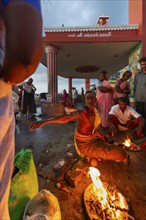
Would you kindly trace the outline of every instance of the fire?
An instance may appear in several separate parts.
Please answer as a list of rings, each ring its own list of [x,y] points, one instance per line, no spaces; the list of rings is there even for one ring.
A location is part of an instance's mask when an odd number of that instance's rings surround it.
[[[95,190],[95,191],[98,190],[98,195],[101,201],[102,205],[102,207],[106,207],[107,203],[107,193],[99,177],[100,175],[100,174],[99,170],[93,167],[91,167],[89,168],[90,172],[90,175],[96,189]]]
[[[128,140],[125,140],[123,144],[127,147],[130,147],[131,143],[130,139],[126,139]]]
[[[93,167],[90,167],[89,170],[90,175],[93,183],[91,184],[94,185],[90,188],[90,192],[93,196],[94,199],[95,197],[95,201],[100,201],[101,207],[102,210],[106,210],[106,214],[108,215],[113,219],[119,220],[124,219],[123,216],[124,214],[125,216],[125,211],[128,210],[128,206],[126,200],[122,194],[115,189],[117,188],[112,189],[110,189],[110,186],[107,187],[105,184],[103,184],[99,177],[100,177],[100,173],[99,170]],[[106,187],[106,188],[104,187],[105,185]],[[111,187],[112,188],[112,185]]]
[[[128,139],[124,141],[123,146],[125,149],[129,150],[136,151],[140,150],[138,146],[135,144],[129,139]]]
[[[124,201],[124,199],[121,193],[117,193],[119,197],[120,205],[121,209],[127,208],[126,207]]]

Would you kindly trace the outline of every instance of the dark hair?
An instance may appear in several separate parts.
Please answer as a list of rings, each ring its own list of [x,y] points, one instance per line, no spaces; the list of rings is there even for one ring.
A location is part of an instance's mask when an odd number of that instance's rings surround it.
[[[129,99],[126,97],[120,97],[118,100],[118,104],[120,101],[125,103],[128,104],[129,103]]]
[[[47,100],[46,93],[40,93],[40,97],[43,99]]]
[[[146,61],[146,57],[142,57],[141,59],[140,57],[139,63],[144,62],[142,61]]]
[[[100,72],[100,76],[101,74],[105,74],[106,76],[107,72],[108,71],[103,70]]]
[[[126,70],[123,74],[123,76],[128,75],[132,76],[132,72],[130,70]]]
[[[86,97],[86,94],[94,94],[92,95],[96,96],[95,92],[91,90],[87,90],[85,94]]]
[[[30,82],[33,82],[33,79],[31,78],[27,79],[32,81]]]

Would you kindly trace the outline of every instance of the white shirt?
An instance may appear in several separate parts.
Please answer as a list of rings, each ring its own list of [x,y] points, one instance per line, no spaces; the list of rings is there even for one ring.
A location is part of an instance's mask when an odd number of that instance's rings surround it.
[[[76,91],[78,90],[74,90],[73,93],[73,99],[77,99],[78,92]]]
[[[33,92],[32,91],[33,84],[30,84],[30,85],[26,82],[25,82],[21,84],[26,92],[29,93]]]
[[[119,105],[115,105],[113,106],[112,107],[109,113],[110,114],[115,115],[120,122],[122,124],[126,124],[132,117],[133,116],[135,118],[137,118],[141,116],[140,114],[135,111],[135,109],[129,106],[128,105],[124,112],[123,113],[119,107]]]

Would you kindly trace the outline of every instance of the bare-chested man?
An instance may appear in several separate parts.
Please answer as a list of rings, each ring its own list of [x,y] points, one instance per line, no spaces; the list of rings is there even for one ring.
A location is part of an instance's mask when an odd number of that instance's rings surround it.
[[[114,145],[109,147],[107,143],[104,140],[104,138],[100,133],[98,129],[99,126],[101,121],[98,113],[96,108],[95,107],[96,101],[96,97],[93,91],[87,91],[85,95],[85,106],[81,111],[80,109],[76,111],[69,114],[64,115],[48,119],[49,120],[30,122],[31,128],[32,129],[40,128],[47,124],[62,124],[77,119],[77,124],[75,134],[75,144],[77,151],[78,152],[80,156],[85,156],[91,158],[109,160],[111,160],[119,162],[127,162],[129,159],[129,157],[125,151],[115,146]]]

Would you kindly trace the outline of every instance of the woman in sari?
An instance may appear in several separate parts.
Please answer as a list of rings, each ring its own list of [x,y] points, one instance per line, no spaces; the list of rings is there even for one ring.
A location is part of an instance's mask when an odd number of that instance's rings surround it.
[[[105,71],[101,72],[100,76],[101,86],[100,84],[97,88],[96,94],[97,102],[97,106],[100,116],[101,120],[101,124],[103,128],[108,128],[108,115],[113,103],[113,88],[108,80],[107,76]]]
[[[129,106],[130,102],[129,98],[130,90],[130,84],[128,80],[131,78],[132,74],[133,73],[129,70],[126,70],[123,75],[122,78],[117,80],[115,85],[114,98],[114,104],[118,104],[118,101],[120,97],[127,97],[128,103]]]

